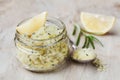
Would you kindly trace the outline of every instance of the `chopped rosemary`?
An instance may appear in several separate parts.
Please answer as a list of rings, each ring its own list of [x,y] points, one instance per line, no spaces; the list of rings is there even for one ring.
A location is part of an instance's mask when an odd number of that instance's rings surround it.
[[[105,68],[100,59],[96,58],[92,63],[94,67],[95,66],[97,69],[98,70],[103,71]]]

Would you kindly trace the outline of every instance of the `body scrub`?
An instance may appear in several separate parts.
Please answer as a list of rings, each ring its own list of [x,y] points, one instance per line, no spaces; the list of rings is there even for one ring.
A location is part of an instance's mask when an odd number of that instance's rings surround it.
[[[24,67],[29,70],[38,72],[42,72],[54,70],[61,66],[62,66],[63,63],[65,63],[68,55],[69,47],[67,33],[65,27],[65,26],[60,20],[53,18],[48,18],[43,26],[41,27],[36,31],[32,32],[32,34],[29,32],[31,35],[26,34],[22,34],[25,32],[20,33],[19,30],[16,31],[15,42],[17,50],[17,58]],[[24,22],[19,24],[18,27],[26,22],[26,21]]]

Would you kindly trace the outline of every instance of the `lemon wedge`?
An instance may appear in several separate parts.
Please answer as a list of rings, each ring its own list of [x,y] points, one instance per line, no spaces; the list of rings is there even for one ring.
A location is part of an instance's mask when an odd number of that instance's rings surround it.
[[[88,32],[99,35],[102,35],[108,32],[113,26],[115,21],[115,17],[111,16],[108,16],[96,14],[84,12],[81,12],[80,18],[84,29]]]
[[[48,13],[46,12],[42,12],[42,13],[36,16],[35,16],[32,18],[26,21],[17,27],[16,30],[21,34],[31,35],[31,34],[40,29],[40,27],[44,26],[45,22],[46,22],[46,18]]]

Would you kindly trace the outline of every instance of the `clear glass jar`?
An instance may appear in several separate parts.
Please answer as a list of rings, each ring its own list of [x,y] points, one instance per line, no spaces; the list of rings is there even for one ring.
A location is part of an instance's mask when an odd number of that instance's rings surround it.
[[[29,36],[23,35],[16,31],[15,38],[15,44],[17,49],[17,53],[16,56],[18,60],[24,67],[25,68],[31,71],[40,72],[52,71],[57,69],[62,66],[64,66],[64,62],[65,64],[68,56],[69,50],[69,40],[67,36],[67,33],[64,23],[59,20],[55,18],[48,18],[45,25],[49,26],[56,25],[56,26],[61,28],[63,29],[61,33],[60,33],[56,36],[48,39],[44,39],[40,40],[36,39],[31,39]],[[19,24],[17,25],[21,25],[24,22],[26,21],[27,20],[23,21]]]

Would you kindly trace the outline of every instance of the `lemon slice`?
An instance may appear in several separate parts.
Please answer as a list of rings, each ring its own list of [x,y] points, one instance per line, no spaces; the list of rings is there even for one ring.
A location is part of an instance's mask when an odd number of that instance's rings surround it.
[[[80,16],[81,21],[84,29],[88,32],[95,34],[102,35],[108,32],[113,26],[115,21],[115,17],[111,16],[108,16],[96,14],[84,12],[82,12]]]
[[[46,12],[44,12],[32,18],[18,26],[16,29],[20,34],[25,34],[30,35],[34,32],[40,29],[40,27],[44,26],[45,22],[46,22],[46,18],[48,13]]]

